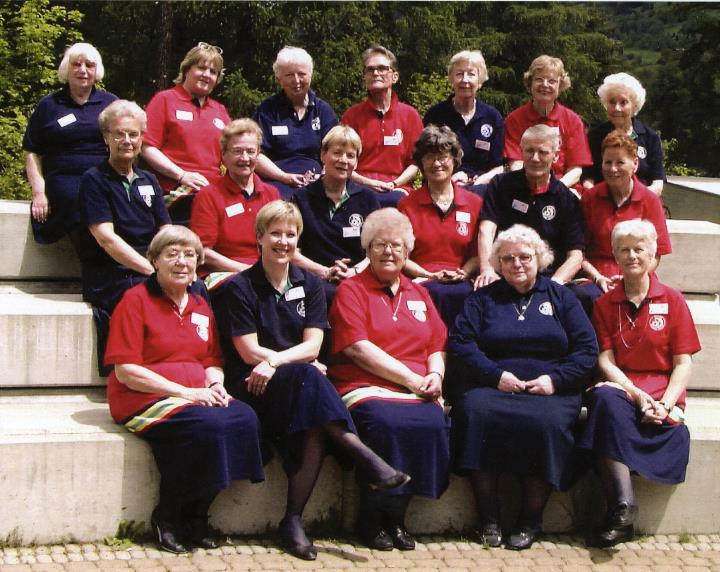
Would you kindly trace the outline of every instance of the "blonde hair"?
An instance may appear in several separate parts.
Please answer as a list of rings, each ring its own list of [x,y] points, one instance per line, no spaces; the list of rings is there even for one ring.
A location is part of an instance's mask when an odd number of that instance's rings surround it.
[[[529,69],[524,74],[524,82],[526,87],[530,92],[533,79],[537,74],[547,70],[557,75],[559,82],[559,92],[561,93],[571,87],[570,77],[565,70],[562,60],[548,55],[541,55],[534,59],[530,65]]]
[[[478,77],[480,86],[489,79],[486,63],[480,50],[464,50],[453,55],[449,62],[447,70],[448,74],[448,78],[452,81],[453,71],[454,67],[458,64],[466,62],[478,70]]]
[[[362,152],[362,143],[360,138],[356,131],[351,127],[346,125],[335,125],[324,137],[321,144],[321,151],[326,152],[332,145],[351,146],[356,150],[358,157]]]
[[[218,71],[216,86],[220,84],[224,75],[223,61],[222,52],[218,47],[207,44],[201,41],[198,45],[189,50],[181,62],[179,68],[178,76],[174,80],[174,84],[182,84],[185,80],[187,72],[193,65],[198,65],[206,61],[210,62]]]
[[[262,128],[253,120],[249,118],[240,118],[232,121],[225,126],[221,134],[220,141],[221,149],[224,154],[227,150],[227,146],[229,142],[233,137],[246,133],[250,133],[255,135],[257,139],[258,151],[259,151],[262,144],[263,138]]]
[[[275,200],[263,206],[257,213],[255,224],[256,238],[263,236],[271,225],[278,221],[287,221],[292,224],[296,225],[298,237],[302,234],[303,228],[303,223],[302,216],[298,208],[295,204],[281,200]]]
[[[105,71],[101,56],[97,49],[92,45],[88,43],[75,43],[66,49],[58,68],[57,74],[59,81],[63,84],[67,83],[68,79],[69,69],[71,61],[78,56],[83,55],[89,61],[96,65],[96,70],[95,75],[96,81],[102,81]]]
[[[191,230],[185,226],[177,225],[166,225],[152,239],[146,253],[146,257],[151,263],[155,262],[165,248],[170,245],[188,246],[193,248],[196,253],[198,266],[204,262],[204,250],[201,242],[198,236]]]

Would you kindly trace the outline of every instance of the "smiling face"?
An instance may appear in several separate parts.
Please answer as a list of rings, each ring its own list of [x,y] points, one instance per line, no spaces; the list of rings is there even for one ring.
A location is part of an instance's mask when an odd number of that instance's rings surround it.
[[[426,153],[421,159],[423,175],[429,184],[436,185],[448,182],[452,176],[454,168],[453,158],[449,152],[439,153]]]
[[[356,149],[351,145],[343,145],[337,144],[335,145],[330,145],[327,150],[321,152],[321,161],[324,167],[324,176],[330,180],[341,180],[347,182],[357,165],[358,157]]]
[[[293,222],[287,219],[279,219],[270,224],[264,234],[260,235],[257,240],[261,250],[261,256],[264,264],[270,263],[279,264],[289,264],[296,250],[299,235],[297,225]]]
[[[248,181],[255,169],[259,153],[259,146],[256,134],[247,132],[231,137],[227,144],[222,156],[223,163],[228,170],[229,175],[235,182],[244,187],[247,185]]]
[[[153,262],[157,272],[157,278],[158,282],[163,289],[173,291],[184,290],[194,280],[197,266],[197,254],[194,248],[188,245],[174,244],[170,244],[163,249],[158,257]]]
[[[92,88],[96,80],[96,76],[97,66],[95,62],[91,61],[83,54],[72,57],[69,63],[68,82],[71,90],[76,91],[80,91]]]
[[[560,83],[558,74],[549,69],[537,71],[533,76],[531,86],[531,94],[534,102],[539,106],[543,107],[552,106],[559,95],[560,91]]]
[[[614,250],[614,254],[624,276],[640,277],[649,272],[654,257],[651,251],[648,239],[631,236],[626,236],[618,240]]]
[[[558,154],[557,150],[553,150],[552,140],[540,138],[527,138],[520,141],[524,168],[527,176],[536,179],[543,179],[549,176],[553,163],[557,160]]]
[[[367,91],[385,91],[392,88],[399,78],[398,72],[392,69],[390,61],[388,57],[380,53],[374,53],[369,57],[365,63],[364,72],[364,78]]]
[[[200,98],[204,98],[210,95],[217,83],[220,71],[210,60],[206,60],[192,66],[185,72],[185,78],[182,85],[187,92],[194,97]]]
[[[116,119],[110,127],[109,131],[103,134],[104,139],[109,149],[111,162],[132,163],[138,156],[142,147],[142,138],[141,124],[139,120],[130,116],[123,116]]]
[[[637,170],[639,162],[637,157],[633,157],[624,149],[617,147],[607,147],[603,153],[602,160],[602,170],[603,176],[609,187],[613,190],[621,191],[627,189],[634,174]]]
[[[532,247],[521,242],[514,243],[505,243],[500,249],[498,254],[500,261],[500,273],[506,281],[509,284],[518,291],[524,293],[528,291],[534,285],[538,271],[538,261],[536,253]]]
[[[307,94],[310,87],[312,76],[312,67],[306,63],[289,63],[282,66],[278,71],[277,79],[282,89],[288,98],[292,100],[304,99]]]
[[[375,236],[368,247],[367,252],[372,270],[380,282],[384,284],[392,284],[397,280],[407,260],[408,252],[403,240],[395,228],[380,230]]]
[[[616,87],[607,92],[606,108],[608,119],[616,128],[626,129],[630,126],[634,110],[634,105],[630,90],[626,88]]]
[[[467,61],[456,63],[453,67],[450,77],[454,92],[457,97],[474,97],[480,86],[478,69]]]

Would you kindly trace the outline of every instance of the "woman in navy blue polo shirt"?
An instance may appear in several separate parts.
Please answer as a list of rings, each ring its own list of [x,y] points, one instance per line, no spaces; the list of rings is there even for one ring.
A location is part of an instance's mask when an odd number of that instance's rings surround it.
[[[107,155],[107,147],[98,126],[98,116],[111,102],[117,99],[115,95],[95,88],[95,83],[104,78],[104,68],[101,56],[93,45],[77,42],[66,50],[58,70],[58,78],[65,86],[60,90],[42,99],[31,116],[23,140],[23,148],[26,153],[26,173],[32,189],[31,216],[35,240],[40,243],[53,243],[69,233],[75,243],[80,220],[77,202],[81,175],[88,169],[101,163]]]
[[[305,560],[314,560],[318,552],[305,534],[301,520],[303,511],[322,466],[328,440],[351,456],[367,481],[376,489],[384,490],[401,486],[409,480],[408,476],[392,468],[359,440],[349,413],[325,375],[325,366],[316,360],[322,342],[323,332],[328,326],[324,295],[318,278],[291,264],[302,229],[302,219],[296,205],[281,201],[274,201],[263,207],[256,217],[256,234],[261,253],[260,261],[230,280],[225,289],[223,307],[217,313],[220,320],[226,359],[227,387],[231,394],[249,403],[257,412],[262,424],[265,438],[273,441],[281,450],[288,479],[287,509],[279,527],[281,545],[290,553]]]

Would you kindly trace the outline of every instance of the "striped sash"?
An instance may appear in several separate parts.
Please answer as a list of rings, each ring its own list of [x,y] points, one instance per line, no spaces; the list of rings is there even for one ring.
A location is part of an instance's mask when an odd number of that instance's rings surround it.
[[[427,403],[428,401],[413,393],[396,392],[389,389],[375,386],[369,386],[356,389],[347,393],[342,396],[342,401],[350,411],[356,406],[368,400],[382,400],[417,404],[422,403]],[[442,408],[444,407],[443,399],[440,398],[432,402]]]
[[[151,406],[135,415],[124,422],[124,426],[130,431],[134,433],[139,433],[144,431],[153,425],[167,418],[188,405],[194,404],[193,402],[179,397],[167,397],[152,404]]]

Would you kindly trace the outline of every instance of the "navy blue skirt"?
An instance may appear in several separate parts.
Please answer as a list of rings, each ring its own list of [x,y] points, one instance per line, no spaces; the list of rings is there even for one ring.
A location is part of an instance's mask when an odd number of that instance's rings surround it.
[[[57,175],[46,177],[46,193],[50,210],[46,221],[41,223],[31,218],[32,227],[35,241],[41,244],[49,244],[58,241],[71,230],[80,225],[80,215],[78,206],[79,188],[82,173],[77,174]]]
[[[466,298],[473,292],[473,286],[471,282],[465,281],[448,284],[432,280],[428,280],[421,283],[422,286],[427,289],[432,299],[435,306],[444,322],[449,329],[453,326],[457,316],[463,309]]]
[[[637,473],[650,480],[666,484],[677,484],[684,481],[689,456],[690,438],[689,432],[685,424],[675,425],[665,423],[658,425],[640,422],[642,415],[636,405],[628,397],[624,391],[608,386],[601,386],[592,390],[587,394],[588,404],[588,419],[578,440],[578,447],[621,462]]]
[[[249,405],[233,399],[227,408],[194,405],[183,408],[179,412],[139,434],[150,444],[161,476],[163,488],[180,498],[195,499],[224,489],[234,480],[264,481],[264,474],[259,443],[259,426],[257,417]]]
[[[262,425],[263,439],[268,440],[278,448],[283,458],[286,472],[292,474],[300,465],[303,448],[302,440],[306,431],[329,422],[342,421],[350,431],[356,432],[352,418],[331,382],[312,364],[286,364],[278,367],[268,384],[265,393],[260,396],[251,395],[247,390],[247,383],[237,383],[233,385],[236,396],[249,404],[256,412]]]
[[[448,486],[449,470],[449,440],[450,420],[436,403],[428,402],[401,402],[378,399],[370,399],[362,402],[352,408],[351,413],[358,429],[358,434],[364,443],[394,468],[409,474],[412,478],[408,484],[387,492],[394,495],[405,494],[418,495],[438,499]]]
[[[581,397],[577,395],[558,395],[544,396],[525,393],[506,393],[490,387],[478,387],[466,391],[454,405],[451,413],[453,425],[451,436],[455,467],[461,472],[472,470],[508,473],[542,479],[561,491],[570,485],[570,471],[575,438],[573,431],[581,405]]]

